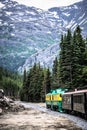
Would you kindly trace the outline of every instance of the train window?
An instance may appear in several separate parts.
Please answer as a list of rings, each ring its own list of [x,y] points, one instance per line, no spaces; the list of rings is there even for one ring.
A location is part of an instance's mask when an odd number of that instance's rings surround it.
[[[54,96],[52,94],[52,100],[54,100]]]
[[[60,97],[62,97],[62,94],[60,94]]]
[[[49,96],[49,100],[51,100],[51,96]]]
[[[71,97],[67,96],[66,96],[64,97],[63,98],[63,103],[67,104],[71,104]]]
[[[83,103],[83,95],[77,95],[73,97],[74,103]]]

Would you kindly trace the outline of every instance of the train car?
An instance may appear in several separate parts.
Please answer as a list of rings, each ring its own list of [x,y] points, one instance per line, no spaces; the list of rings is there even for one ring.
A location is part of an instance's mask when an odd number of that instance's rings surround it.
[[[63,100],[62,101],[62,106],[63,110],[70,111],[75,113],[79,113],[85,115],[87,115],[87,90],[76,90],[76,91],[64,93],[62,96]]]
[[[62,96],[62,109],[67,111],[68,112],[73,111],[73,93],[71,92],[67,92],[69,93],[64,93]]]
[[[78,112],[84,114],[86,114],[87,116],[87,90],[81,90],[79,91],[75,91],[73,94],[73,111]]]

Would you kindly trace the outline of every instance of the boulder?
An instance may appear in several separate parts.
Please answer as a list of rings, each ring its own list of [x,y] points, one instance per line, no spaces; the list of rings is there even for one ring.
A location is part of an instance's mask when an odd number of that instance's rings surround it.
[[[2,109],[0,107],[0,116],[2,113]]]
[[[23,105],[21,105],[18,103],[17,103],[13,100],[5,96],[4,95],[4,91],[0,90],[0,114],[7,112],[17,112],[25,109]]]

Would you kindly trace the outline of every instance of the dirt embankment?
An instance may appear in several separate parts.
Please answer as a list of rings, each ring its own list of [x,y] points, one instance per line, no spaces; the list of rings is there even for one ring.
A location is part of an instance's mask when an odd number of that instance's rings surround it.
[[[66,118],[62,117],[56,117],[45,112],[42,112],[38,110],[30,108],[17,112],[11,112],[0,116],[0,130],[81,130],[81,128],[77,127],[74,123],[70,121]],[[43,104],[37,104],[43,106],[45,105]]]

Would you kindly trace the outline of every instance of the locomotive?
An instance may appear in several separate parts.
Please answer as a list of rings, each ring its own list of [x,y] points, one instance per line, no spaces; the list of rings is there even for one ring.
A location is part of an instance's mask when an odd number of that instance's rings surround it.
[[[75,89],[77,90],[70,92],[67,90],[69,89],[59,88],[55,90],[51,90],[51,92],[47,94],[46,95],[46,107],[51,109],[52,110],[56,110],[60,112],[77,113],[83,115],[87,117],[87,89],[79,90]]]
[[[59,110],[57,111],[62,112],[62,96],[65,92],[66,90],[67,92],[67,89],[59,88],[54,90],[53,91],[52,89],[50,93],[46,94],[46,107],[51,109],[54,110]]]

